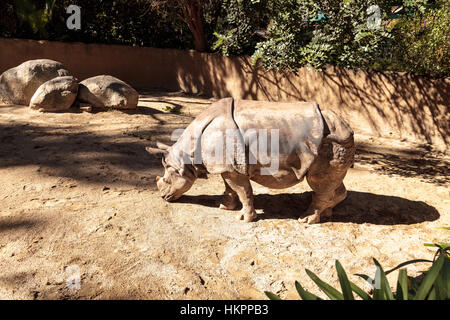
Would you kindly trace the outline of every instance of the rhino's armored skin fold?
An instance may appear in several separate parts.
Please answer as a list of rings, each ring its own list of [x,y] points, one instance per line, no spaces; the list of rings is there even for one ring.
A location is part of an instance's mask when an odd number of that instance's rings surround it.
[[[235,210],[242,202],[242,208],[237,217],[246,221],[252,221],[257,217],[253,204],[253,195],[250,179],[266,187],[279,189],[291,187],[306,178],[313,191],[312,201],[302,222],[319,223],[321,217],[331,216],[333,207],[346,198],[346,191],[343,181],[348,169],[353,165],[355,149],[353,132],[346,122],[332,111],[321,111],[316,102],[294,102],[288,103],[242,100],[227,98],[218,101],[200,114],[186,129],[175,144],[171,147],[158,143],[158,148],[146,148],[151,153],[161,155],[165,171],[164,178],[157,177],[157,185],[164,199],[168,201],[176,200],[191,187],[197,178],[206,177],[205,173],[221,174],[225,185],[223,200],[220,207],[224,209]]]

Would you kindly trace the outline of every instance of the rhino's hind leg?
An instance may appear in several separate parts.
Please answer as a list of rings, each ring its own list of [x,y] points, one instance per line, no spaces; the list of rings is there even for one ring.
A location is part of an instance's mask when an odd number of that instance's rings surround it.
[[[352,166],[355,148],[353,140],[349,140],[347,144],[329,143],[324,144],[319,152],[319,156],[311,166],[306,176],[308,183],[314,192],[311,203],[306,212],[306,217],[298,220],[311,224],[320,222],[321,217],[330,217],[332,214],[332,209],[346,198],[347,194],[343,181],[348,169]]]
[[[229,210],[234,210],[238,208],[240,204],[240,202],[237,194],[230,186],[222,175],[223,180],[225,185],[225,190],[219,206],[220,209]]]
[[[242,208],[237,217],[239,220],[243,220],[246,222],[250,222],[254,220],[257,216],[253,203],[253,193],[251,185],[248,177],[237,173],[227,173],[222,174],[223,179],[230,188],[232,190],[236,193],[239,199],[242,203]]]
[[[305,223],[312,224],[319,223],[322,217],[332,217],[332,209],[346,198],[347,192],[343,183],[341,182],[338,187],[333,190],[334,183],[331,183],[331,191],[329,187],[328,189],[329,184],[325,187],[315,184],[308,179],[308,182],[314,191],[312,201],[306,212],[306,217],[298,220]]]

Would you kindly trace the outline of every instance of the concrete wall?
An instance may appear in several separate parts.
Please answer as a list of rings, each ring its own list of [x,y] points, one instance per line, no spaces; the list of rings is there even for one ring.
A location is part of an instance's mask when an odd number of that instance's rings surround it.
[[[306,100],[318,102],[323,109],[333,109],[345,118],[357,132],[387,137],[393,137],[432,143],[441,150],[448,149],[450,125],[449,103],[450,93],[450,78],[434,80],[405,73],[359,71],[357,72],[331,67],[321,72],[305,69],[300,69],[298,75],[267,72],[260,68],[252,67],[247,57],[229,58],[214,54],[203,54],[191,51],[92,44],[68,43],[0,38],[0,73],[29,59],[44,58],[54,59],[61,62],[81,80],[98,74],[110,74],[127,82],[136,88],[160,88],[170,90],[183,90],[190,93],[201,93],[209,96],[281,101]]]

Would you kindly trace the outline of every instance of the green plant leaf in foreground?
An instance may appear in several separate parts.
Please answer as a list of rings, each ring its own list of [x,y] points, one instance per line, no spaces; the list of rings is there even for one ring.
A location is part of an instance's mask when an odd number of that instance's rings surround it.
[[[351,287],[350,281],[349,281],[345,271],[342,266],[338,260],[336,260],[335,263],[336,268],[338,275],[339,280],[343,294],[344,298],[344,300],[354,300],[354,298]]]
[[[432,263],[433,261],[425,259],[413,259],[415,260],[410,260],[402,263],[391,269],[385,272],[386,276],[387,275],[394,271],[407,265],[415,263],[424,262]]]
[[[443,249],[446,249],[450,247],[450,244],[444,242],[441,242],[437,243],[424,243],[425,246],[430,247],[435,247]]]
[[[450,298],[450,259],[445,257],[443,265],[435,282],[434,285],[436,292],[436,299],[441,300]]]
[[[303,300],[322,300],[322,299],[315,295],[303,289],[303,288],[298,281],[295,281],[295,286],[300,296]]]
[[[308,275],[316,284],[330,299],[335,300],[343,300],[344,298],[343,294],[329,285],[323,281],[316,275],[312,272],[307,269],[305,270]]]
[[[379,262],[374,258],[372,259],[379,270],[380,274],[380,279],[381,289],[385,296],[386,300],[392,300],[394,299],[393,294],[391,290],[390,286],[385,273]]]
[[[266,296],[271,300],[281,300],[281,298],[277,295],[268,291],[265,291]]]
[[[355,274],[371,284],[373,288],[372,292],[368,293],[349,280],[345,271],[340,262],[336,259],[335,264],[342,291],[342,293],[323,281],[316,274],[305,268],[306,273],[323,292],[332,300],[354,300],[353,292],[364,300],[431,300],[441,300],[450,299],[450,248],[448,244],[441,242],[433,244],[431,243],[424,244],[427,246],[438,247],[433,260],[417,259],[404,262],[386,272],[383,269],[380,263],[374,258],[373,259],[376,269],[375,280],[364,274]],[[431,263],[431,267],[427,271],[423,272],[426,276],[421,280],[422,277],[412,277],[407,275],[406,269],[400,269],[398,275],[395,292],[392,291],[386,275],[398,269],[410,264],[424,262]],[[307,291],[301,286],[299,282],[295,281],[295,286],[300,296],[304,300],[322,300],[321,298]],[[268,297],[273,300],[280,300],[280,297],[270,292],[265,292]]]
[[[397,300],[408,300],[408,280],[407,273],[405,269],[400,269],[402,270],[399,270],[397,285],[397,289],[396,296]]]
[[[441,254],[440,254],[438,259],[435,262],[427,273],[420,286],[414,299],[415,300],[424,300],[429,293],[435,281],[438,276],[441,269],[444,263],[444,259],[446,259],[445,255]]]
[[[369,294],[352,282],[350,280],[351,289],[360,297],[364,300],[372,300],[372,299]]]

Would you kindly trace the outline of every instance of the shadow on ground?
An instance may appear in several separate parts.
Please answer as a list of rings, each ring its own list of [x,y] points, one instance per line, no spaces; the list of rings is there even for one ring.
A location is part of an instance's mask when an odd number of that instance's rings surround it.
[[[145,149],[153,138],[161,134],[160,125],[154,125],[151,130],[147,130],[147,139],[141,136],[136,136],[128,131],[124,131],[111,135],[103,135],[92,132],[87,132],[79,128],[67,127],[39,126],[28,124],[0,125],[0,169],[4,168],[34,165],[38,166],[37,171],[41,174],[103,184],[124,183],[134,186],[151,184],[154,188],[154,178],[156,174],[161,174],[162,167],[159,159],[148,154]]]
[[[19,230],[25,231],[41,225],[44,223],[42,220],[22,219],[14,217],[1,217],[0,220],[0,233],[11,231],[17,232]]]
[[[395,149],[379,147],[375,147],[365,144],[358,144],[355,159],[355,163],[370,165],[378,173],[389,175],[397,175],[405,177],[417,177],[427,182],[439,185],[446,185],[450,183],[450,161],[436,157],[429,150],[427,145],[420,148],[410,149]]]
[[[380,225],[385,225],[414,224],[429,221],[437,220],[440,216],[439,212],[433,207],[421,201],[414,201],[399,197],[374,194],[370,193],[354,191],[349,191],[346,199],[334,208],[332,217],[324,220],[323,222],[334,222],[355,223],[359,224],[366,223]],[[259,219],[297,219],[304,216],[303,214],[311,201],[312,191],[299,194],[278,194],[274,195],[264,194],[255,195],[254,204],[256,210],[262,209],[264,213],[259,215]],[[193,196],[185,195],[176,202],[194,204],[217,208],[220,202],[221,195],[205,195]]]

